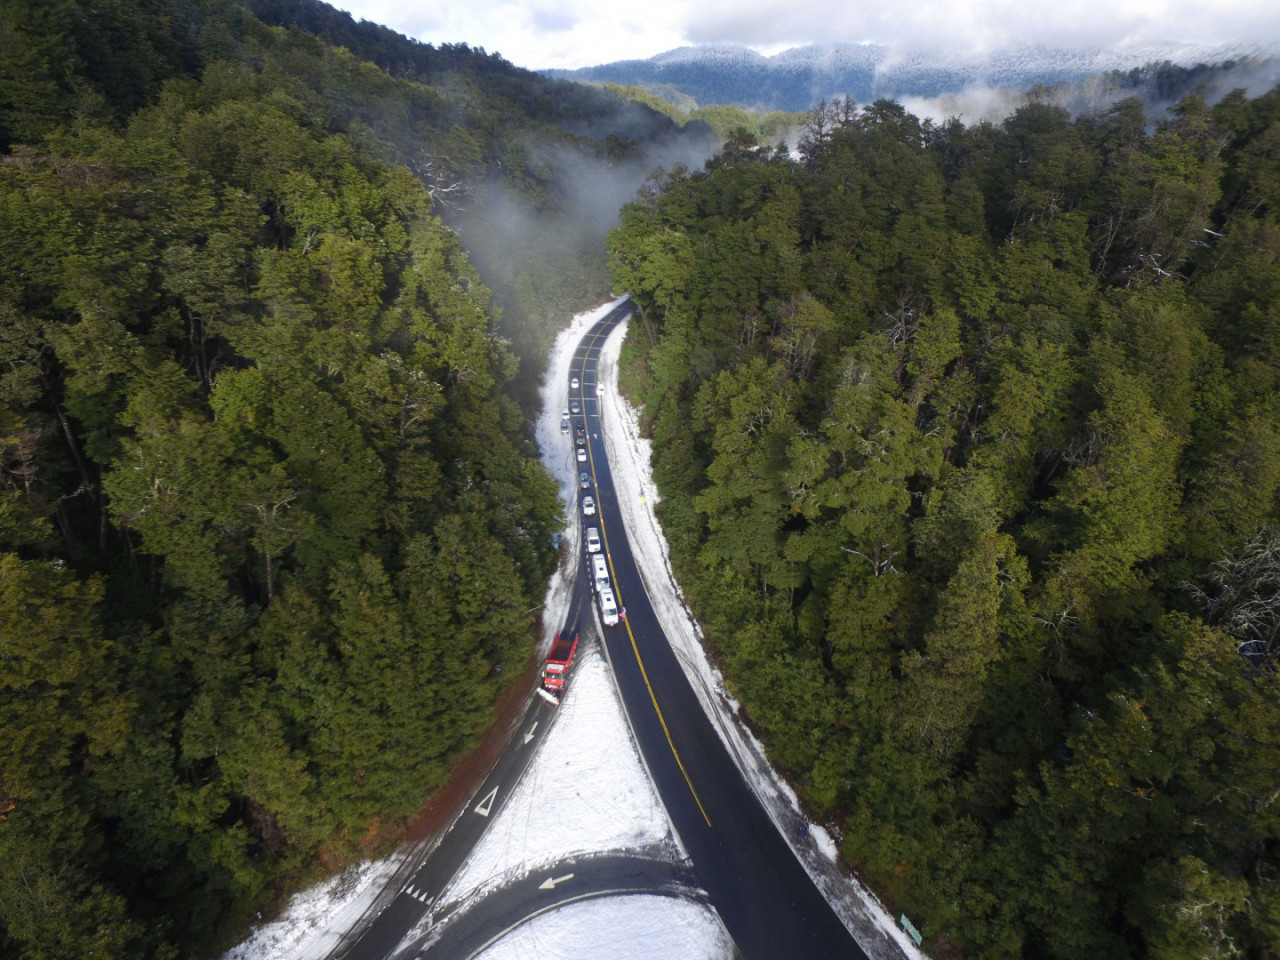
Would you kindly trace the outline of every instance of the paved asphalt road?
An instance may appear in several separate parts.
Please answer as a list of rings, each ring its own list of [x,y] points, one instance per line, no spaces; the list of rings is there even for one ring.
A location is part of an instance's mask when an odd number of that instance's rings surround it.
[[[688,900],[698,900],[687,866],[635,855],[616,854],[566,860],[549,869],[491,891],[482,902],[449,922],[439,939],[423,955],[416,944],[410,944],[396,955],[395,960],[415,960],[420,956],[458,960],[473,957],[520,923],[535,916],[568,904],[599,897],[641,894],[670,896]]]
[[[618,603],[628,614],[617,626],[600,628],[633,730],[672,822],[690,857],[690,871],[626,856],[601,858],[579,871],[570,869],[576,879],[552,890],[542,890],[532,881],[514,885],[449,923],[458,927],[430,951],[430,956],[465,956],[498,932],[572,897],[643,889],[689,881],[705,890],[745,960],[848,958],[866,960],[866,956],[817,890],[741,775],[705,714],[655,617],[627,541],[607,461],[596,395],[596,364],[600,348],[611,329],[628,314],[624,305],[590,328],[577,350],[572,371],[582,383],[573,394],[584,410],[570,419],[586,421],[592,490],[599,512],[586,523],[600,528]],[[463,813],[430,856],[349,948],[339,951],[344,960],[379,960],[390,955],[427,912],[481,836],[490,816],[499,811],[550,724],[555,707],[534,696],[514,738]],[[594,604],[584,562],[576,583],[571,618],[585,624]]]
[[[625,314],[615,311],[587,332],[575,356],[572,371],[581,379],[580,397],[587,418],[590,458],[599,513],[591,522],[600,527],[619,604],[628,614],[618,626],[603,628],[606,647],[635,734],[669,814],[691,860],[695,874],[746,960],[861,958],[866,956],[819,892],[750,789],[702,709],[654,614],[628,544],[605,452],[596,393],[596,365],[600,348],[611,329]]]

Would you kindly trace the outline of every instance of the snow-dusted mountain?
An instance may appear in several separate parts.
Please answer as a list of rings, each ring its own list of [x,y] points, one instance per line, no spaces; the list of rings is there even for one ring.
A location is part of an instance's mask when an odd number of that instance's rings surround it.
[[[677,90],[704,104],[730,104],[759,109],[805,110],[821,99],[848,96],[862,103],[878,98],[935,97],[977,86],[1022,89],[1037,84],[1073,83],[1095,74],[1140,70],[1156,63],[1188,68],[1198,64],[1215,65],[1244,60],[1256,63],[1278,53],[1242,44],[1209,47],[1186,44],[1069,51],[1030,46],[981,56],[958,52],[928,54],[869,44],[830,44],[793,48],[769,57],[741,46],[717,45],[678,48],[644,60],[621,61],[570,71],[545,71],[550,75],[591,82],[608,82]]]

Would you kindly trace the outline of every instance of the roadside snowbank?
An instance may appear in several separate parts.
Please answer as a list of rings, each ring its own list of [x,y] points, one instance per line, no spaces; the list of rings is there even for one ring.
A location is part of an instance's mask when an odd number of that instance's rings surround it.
[[[565,517],[572,522],[578,515],[578,473],[572,440],[560,431],[562,413],[568,410],[570,371],[578,344],[588,329],[626,299],[622,297],[575,316],[569,326],[558,334],[551,348],[545,382],[540,389],[542,411],[535,425],[535,435],[543,463],[558,481]],[[544,603],[543,624],[543,649],[548,650],[556,632],[564,622],[571,601],[581,534],[581,523],[568,522],[562,538],[562,562],[552,577]]]
[[[342,873],[294,896],[285,912],[279,919],[255,928],[250,937],[223,955],[222,960],[322,960],[336,946],[345,932],[361,918],[400,863],[399,856],[382,860],[355,864]]]
[[[722,675],[707,659],[702,634],[686,605],[671,569],[668,547],[654,512],[660,498],[652,477],[650,441],[640,435],[637,411],[622,398],[617,387],[617,361],[628,323],[619,324],[602,346],[597,377],[604,385],[600,416],[615,489],[629,541],[651,604],[706,713],[712,718],[722,739],[780,831],[823,894],[870,957],[881,960],[905,956],[922,960],[924,956],[869,890],[839,869],[836,842],[823,827],[806,823],[796,795],[769,764],[763,746],[737,717],[738,704],[725,688]]]

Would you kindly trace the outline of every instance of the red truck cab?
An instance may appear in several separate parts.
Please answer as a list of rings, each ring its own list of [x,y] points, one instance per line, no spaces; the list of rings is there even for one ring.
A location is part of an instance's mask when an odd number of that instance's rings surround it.
[[[550,694],[559,695],[565,687],[567,674],[572,664],[579,643],[579,635],[575,632],[570,640],[566,635],[558,633],[546,660],[542,674],[542,685]]]

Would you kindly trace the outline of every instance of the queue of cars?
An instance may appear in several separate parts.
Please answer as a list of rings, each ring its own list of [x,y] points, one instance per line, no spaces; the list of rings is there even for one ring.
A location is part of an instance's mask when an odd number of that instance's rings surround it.
[[[602,620],[605,626],[613,626],[619,623],[620,613],[609,576],[608,558],[604,552],[600,528],[595,525],[587,525],[586,519],[597,516],[597,506],[593,491],[593,479],[589,472],[580,468],[579,479],[581,509],[584,520],[584,540],[585,554],[589,559],[592,588],[596,595]],[[588,459],[585,419],[570,421],[583,413],[581,399],[571,395],[569,408],[562,414],[561,427],[562,433],[568,434],[572,425],[575,437],[575,458],[580,465],[585,465]],[[570,378],[570,391],[579,391],[582,383],[576,375]],[[602,396],[602,386],[597,382],[596,396]]]

